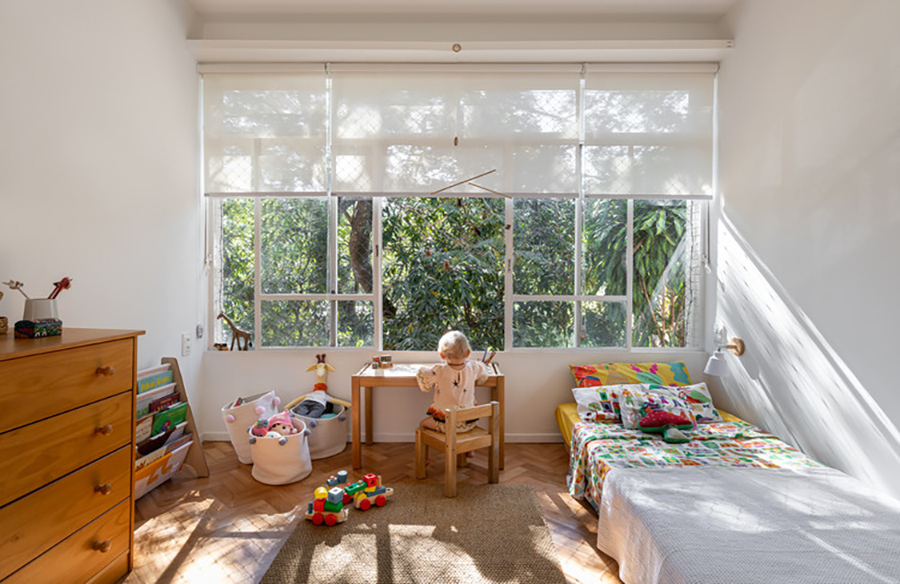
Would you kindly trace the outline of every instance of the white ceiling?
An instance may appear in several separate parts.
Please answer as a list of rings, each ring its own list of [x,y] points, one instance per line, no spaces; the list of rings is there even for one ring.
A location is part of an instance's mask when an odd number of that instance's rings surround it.
[[[442,16],[455,17],[505,17],[513,20],[540,17],[563,18],[577,16],[589,16],[598,18],[665,21],[663,20],[715,22],[740,0],[455,0],[451,1],[443,0],[185,0],[202,19],[246,17],[258,19],[282,16],[303,16],[333,19],[371,15],[386,17],[422,18]]]

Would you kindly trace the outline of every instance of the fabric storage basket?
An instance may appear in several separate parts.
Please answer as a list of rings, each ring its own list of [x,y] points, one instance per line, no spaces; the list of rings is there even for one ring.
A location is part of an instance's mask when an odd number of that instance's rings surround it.
[[[272,390],[271,391],[246,398],[241,405],[232,408],[230,403],[222,408],[222,415],[232,444],[241,463],[248,464],[252,463],[251,451],[248,439],[248,429],[260,418],[267,418],[276,413],[280,400]]]
[[[309,432],[305,424],[301,419],[293,417],[294,426],[300,429],[298,433],[282,437],[256,437],[251,435],[249,428],[246,433],[253,460],[252,476],[259,482],[270,485],[283,485],[299,481],[307,477],[312,471],[308,440]]]
[[[301,419],[306,425],[310,432],[309,439],[309,452],[312,460],[330,457],[343,452],[346,448],[348,436],[347,410],[343,405],[335,404],[335,416],[330,418],[311,418],[297,414],[292,411],[292,417]]]

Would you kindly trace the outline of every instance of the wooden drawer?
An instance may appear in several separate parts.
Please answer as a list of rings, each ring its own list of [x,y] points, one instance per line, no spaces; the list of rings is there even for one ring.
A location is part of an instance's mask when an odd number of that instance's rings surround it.
[[[3,584],[32,584],[42,582],[82,584],[90,579],[109,564],[117,562],[121,565],[121,556],[130,552],[130,517],[132,501],[128,499],[115,507],[10,576]],[[124,576],[127,571],[127,560],[124,571],[117,576]],[[109,574],[111,582],[117,580]]]
[[[4,578],[110,509],[116,504],[129,497],[131,488],[130,474],[131,450],[126,446],[115,452],[47,486],[0,509],[0,549],[4,550],[0,558],[0,579]]]
[[[132,360],[135,340],[125,339],[9,360],[3,363],[3,389],[0,393],[0,432],[4,432],[105,398],[132,389],[134,373]]]
[[[4,505],[74,471],[115,450],[131,443],[133,430],[133,405],[131,393],[125,393],[0,435],[0,505]]]

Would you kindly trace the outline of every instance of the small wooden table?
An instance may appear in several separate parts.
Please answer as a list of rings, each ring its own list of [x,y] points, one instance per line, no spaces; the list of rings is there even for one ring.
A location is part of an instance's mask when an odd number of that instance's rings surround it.
[[[362,465],[360,401],[361,389],[365,390],[365,411],[366,445],[373,445],[373,429],[372,412],[373,390],[377,388],[394,387],[418,387],[416,376],[419,368],[434,365],[433,364],[395,364],[389,369],[373,369],[369,363],[351,377],[352,395],[352,441],[353,469],[360,469]],[[504,469],[505,451],[505,378],[496,364],[489,364],[493,371],[486,382],[478,387],[491,387],[491,400],[499,403],[500,416],[499,421],[499,468]]]

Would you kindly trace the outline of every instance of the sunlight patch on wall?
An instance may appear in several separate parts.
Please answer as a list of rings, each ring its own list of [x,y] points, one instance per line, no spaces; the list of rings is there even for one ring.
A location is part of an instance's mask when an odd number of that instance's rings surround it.
[[[867,482],[900,496],[900,432],[799,307],[795,304],[727,218],[723,216],[719,221],[717,321],[724,323],[730,334],[743,338],[748,348],[741,358],[728,355],[729,373],[720,379],[725,392],[720,406],[766,429],[823,463],[840,469]]]

